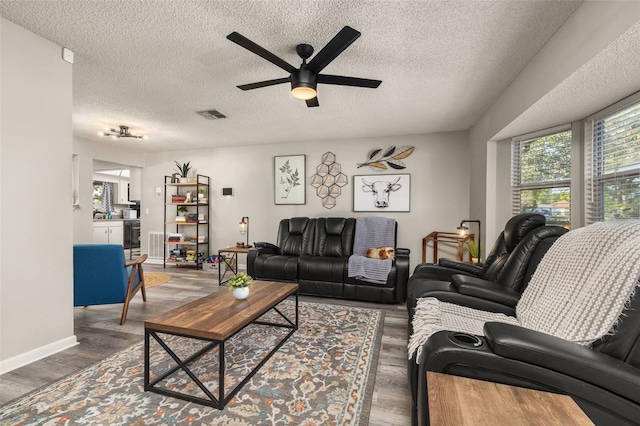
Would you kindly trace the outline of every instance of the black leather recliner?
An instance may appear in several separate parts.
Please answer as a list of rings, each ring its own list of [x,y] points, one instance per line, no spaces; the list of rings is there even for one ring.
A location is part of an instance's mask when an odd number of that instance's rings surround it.
[[[494,280],[463,274],[451,274],[448,279],[434,278],[430,275],[414,276],[409,279],[407,306],[410,319],[413,319],[413,311],[418,298],[427,297],[434,297],[442,301],[466,306],[485,311],[500,312],[510,315],[514,315],[514,310],[521,295],[534,272],[535,268],[551,245],[562,235],[566,233],[567,229],[557,226],[543,226],[530,231],[519,243],[506,259],[501,260],[502,267]]]
[[[507,258],[516,246],[522,239],[526,235],[531,231],[546,224],[546,220],[544,216],[536,213],[524,213],[512,217],[506,224],[504,229],[494,243],[484,262],[482,267],[468,263],[447,259],[439,259],[438,264],[425,263],[417,265],[412,276],[416,278],[423,277],[437,279],[447,279],[452,275],[462,273],[477,276],[486,280],[495,281]]]
[[[504,230],[496,241],[482,268],[460,262],[440,260],[440,263],[447,266],[428,264],[419,265],[408,281],[407,307],[410,326],[417,299],[424,297],[435,297],[442,301],[459,304],[486,311],[499,312],[512,315],[520,296],[542,257],[557,238],[568,231],[564,228],[545,224],[544,216],[537,214],[523,214],[512,217],[507,223]],[[471,271],[470,266],[478,269]]]
[[[487,323],[484,327],[484,336],[463,335],[462,339],[450,331],[441,331],[431,336],[423,347],[418,374],[420,379],[417,393],[418,409],[417,421],[413,424],[429,425],[428,413],[426,371],[434,371],[516,386],[570,395],[596,425],[640,425],[640,295],[637,291],[617,324],[618,331],[595,342],[591,348],[532,330],[501,323]]]
[[[407,308],[409,313],[409,334],[412,334],[412,323],[414,312],[418,298],[425,297],[434,297],[442,301],[456,304],[480,310],[494,312],[500,312],[511,316],[515,316],[515,308],[521,296],[542,258],[556,240],[568,231],[564,228],[557,226],[540,226],[529,231],[514,248],[506,259],[500,260],[502,267],[496,281],[488,281],[475,276],[460,274],[451,274],[448,282],[441,279],[434,279],[424,275],[418,278],[411,277],[408,286]],[[419,378],[418,365],[414,357],[408,361],[408,372],[410,387],[412,395],[412,417],[415,418],[418,404],[417,393]]]

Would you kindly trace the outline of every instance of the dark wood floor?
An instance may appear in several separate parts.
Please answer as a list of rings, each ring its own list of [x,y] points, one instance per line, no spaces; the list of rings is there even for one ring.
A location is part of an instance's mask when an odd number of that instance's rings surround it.
[[[143,304],[140,294],[132,301],[125,326],[118,325],[122,305],[97,306],[86,308],[75,308],[75,332],[80,344],[74,347],[0,376],[0,405],[91,365],[141,340],[144,333],[144,320],[157,315],[218,290],[217,275],[180,267],[163,268],[155,265],[145,265],[145,271],[169,273],[172,277],[171,282],[147,290],[147,303]],[[310,300],[380,308],[385,310],[385,320],[369,425],[410,425],[410,397],[406,372],[407,348],[407,313],[404,305],[387,305],[318,298],[300,297]]]

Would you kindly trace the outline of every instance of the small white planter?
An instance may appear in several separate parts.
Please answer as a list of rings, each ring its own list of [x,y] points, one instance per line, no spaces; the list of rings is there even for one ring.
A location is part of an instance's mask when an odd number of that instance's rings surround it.
[[[242,287],[238,288],[234,288],[232,291],[234,297],[239,300],[242,300],[247,298],[249,294],[250,288],[248,287]]]

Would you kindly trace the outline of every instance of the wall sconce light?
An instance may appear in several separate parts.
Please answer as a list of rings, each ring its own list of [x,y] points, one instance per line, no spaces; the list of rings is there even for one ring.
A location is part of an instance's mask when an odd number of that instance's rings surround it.
[[[222,188],[222,195],[225,196],[233,196],[233,188]]]
[[[478,259],[480,262],[481,258],[481,221],[479,220],[462,220],[459,227],[457,228],[460,236],[464,236],[466,235],[469,228],[463,224],[467,223],[477,223],[478,225]]]
[[[246,247],[249,247],[249,217],[242,217],[242,218],[239,224],[239,233],[242,235],[246,235]]]

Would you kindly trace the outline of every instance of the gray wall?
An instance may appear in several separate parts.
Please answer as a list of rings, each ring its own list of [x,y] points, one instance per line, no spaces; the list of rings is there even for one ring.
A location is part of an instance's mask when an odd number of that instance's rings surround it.
[[[582,3],[509,86],[474,125],[470,131],[470,151],[473,162],[470,167],[471,171],[470,213],[472,217],[481,219],[487,226],[487,241],[493,241],[503,228],[504,222],[497,219],[492,212],[505,204],[505,197],[510,198],[510,193],[492,194],[495,189],[492,182],[488,182],[488,169],[496,165],[496,155],[500,155],[500,150],[487,151],[488,143],[503,129],[534,105],[557,86],[591,60],[638,21],[640,17],[640,8],[637,1],[587,1]],[[549,122],[542,127],[528,129],[524,132],[530,132],[566,123]],[[496,204],[489,206],[486,201],[492,197]],[[499,163],[500,167],[510,167],[509,163]]]
[[[71,161],[72,155],[72,65],[62,61],[60,47],[0,18],[1,121],[0,154],[0,235],[0,373],[76,344],[73,328],[72,227]]]
[[[174,172],[174,160],[181,162],[190,161],[199,173],[210,176],[212,184],[210,223],[211,249],[215,252],[220,248],[232,245],[245,238],[238,233],[238,224],[242,216],[250,216],[250,241],[274,241],[280,219],[297,216],[322,217],[352,217],[376,215],[395,218],[398,223],[398,246],[411,249],[411,268],[421,260],[421,239],[432,231],[455,231],[461,219],[468,215],[469,178],[467,164],[467,132],[444,133],[330,141],[324,140],[284,144],[185,152],[169,152],[147,155],[142,182],[142,249],[147,250],[147,236],[150,231],[163,232],[164,199],[155,195],[155,187],[163,187],[164,177]],[[392,145],[401,146],[415,146],[415,152],[403,161],[407,164],[407,169],[387,173],[409,173],[411,177],[411,211],[407,213],[353,213],[352,208],[352,175],[379,174],[366,168],[357,168],[357,163],[362,163],[373,148],[384,148]],[[306,154],[306,184],[307,196],[305,205],[286,206],[273,204],[273,156]],[[324,153],[333,152],[344,173],[349,177],[349,184],[342,188],[342,193],[333,209],[324,208],[309,181]],[[234,197],[221,197],[222,187],[233,187]]]

